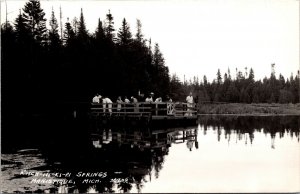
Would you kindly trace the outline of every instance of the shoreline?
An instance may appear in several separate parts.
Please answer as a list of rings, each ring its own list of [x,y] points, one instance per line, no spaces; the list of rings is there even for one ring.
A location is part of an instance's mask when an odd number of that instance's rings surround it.
[[[203,115],[236,116],[300,116],[300,103],[294,104],[287,104],[271,103],[273,104],[261,103],[250,104],[240,103],[225,103],[223,104],[199,104],[199,108],[198,115]]]
[[[241,117],[246,116],[244,117],[255,116],[263,117],[274,116],[300,116],[300,114],[270,114],[272,113],[268,114],[260,114],[256,113],[250,114],[237,114],[239,113],[235,114],[234,113],[232,114],[220,114],[214,113],[216,114],[210,113],[212,114],[206,113],[208,114],[202,113],[204,114],[196,114],[199,116],[239,116]]]

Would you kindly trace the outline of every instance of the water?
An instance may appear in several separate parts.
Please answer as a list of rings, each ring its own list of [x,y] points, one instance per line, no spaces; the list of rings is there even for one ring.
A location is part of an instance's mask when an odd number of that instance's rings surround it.
[[[300,191],[300,146],[299,136],[300,117],[243,117],[227,116],[222,117],[202,116],[199,125],[182,128],[124,128],[120,127],[106,128],[93,127],[89,128],[77,123],[70,125],[66,124],[62,127],[66,133],[56,131],[51,133],[45,133],[41,141],[29,141],[35,143],[18,144],[18,149],[13,149],[2,154],[2,178],[1,183],[3,192],[56,192],[61,193],[92,192],[141,192],[145,193],[166,192],[294,192]],[[9,144],[2,145],[3,148],[12,147],[16,142]],[[83,127],[88,134],[79,132]]]

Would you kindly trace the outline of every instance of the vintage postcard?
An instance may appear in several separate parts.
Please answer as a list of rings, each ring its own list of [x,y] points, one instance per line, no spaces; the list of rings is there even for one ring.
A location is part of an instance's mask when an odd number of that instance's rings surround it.
[[[1,0],[1,193],[200,193],[300,193],[300,114],[299,1],[295,0],[173,0],[125,0]]]

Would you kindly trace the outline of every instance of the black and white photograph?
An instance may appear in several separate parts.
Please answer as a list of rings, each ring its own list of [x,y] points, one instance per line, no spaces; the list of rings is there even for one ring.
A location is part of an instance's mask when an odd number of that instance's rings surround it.
[[[97,0],[1,0],[1,180],[0,193],[296,193],[300,191],[300,0]]]

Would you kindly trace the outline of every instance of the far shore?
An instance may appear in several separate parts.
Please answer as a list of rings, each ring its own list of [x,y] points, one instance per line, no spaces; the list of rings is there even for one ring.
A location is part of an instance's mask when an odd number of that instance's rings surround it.
[[[299,115],[300,117],[300,103],[296,104],[288,104],[270,103],[272,104],[264,103],[255,103],[251,104],[239,103],[233,103],[217,104],[211,103],[213,104],[200,104],[199,106],[199,110],[198,114],[201,115],[221,115],[228,116],[232,115],[239,116],[269,116],[274,115],[278,116]]]

